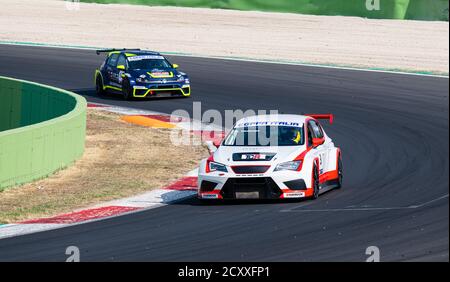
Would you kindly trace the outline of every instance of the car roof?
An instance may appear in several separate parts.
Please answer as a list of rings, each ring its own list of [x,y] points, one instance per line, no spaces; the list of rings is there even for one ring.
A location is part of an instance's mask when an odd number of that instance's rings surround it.
[[[138,55],[160,55],[160,53],[158,52],[145,50],[133,51],[126,51],[126,50],[122,52],[126,53],[130,53]]]
[[[286,125],[293,124],[297,124],[300,126],[302,126],[306,119],[312,117],[302,115],[284,114],[270,114],[268,115],[256,115],[243,118],[239,120],[236,124],[237,125],[247,124],[250,123],[254,124],[255,123],[262,123],[269,122],[272,124],[288,124]]]
[[[157,52],[153,51],[145,50],[120,50],[118,51],[113,51],[109,53],[109,55],[117,53],[118,54],[125,54],[126,56],[133,55],[137,56],[142,55],[157,55],[161,56],[161,54]]]

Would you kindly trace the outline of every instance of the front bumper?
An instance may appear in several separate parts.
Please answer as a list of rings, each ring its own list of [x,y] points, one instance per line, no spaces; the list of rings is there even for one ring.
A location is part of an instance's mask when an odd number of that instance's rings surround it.
[[[275,172],[258,175],[248,175],[242,176],[229,173],[200,173],[198,180],[198,198],[203,199],[276,199],[299,198],[305,198],[313,195],[313,190],[310,183],[310,178],[306,177],[302,177],[302,173],[287,171]]]
[[[170,97],[175,96],[182,97],[186,97],[190,96],[191,92],[190,84],[180,84],[172,83],[167,85],[163,84],[158,84],[136,85],[133,86],[133,97],[139,98],[154,97]]]

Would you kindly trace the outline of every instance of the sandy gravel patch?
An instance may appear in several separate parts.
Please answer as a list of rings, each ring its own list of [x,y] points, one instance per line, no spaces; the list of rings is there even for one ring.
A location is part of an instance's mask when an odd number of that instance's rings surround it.
[[[111,5],[81,3],[79,11],[67,9],[65,1],[47,0],[16,0],[12,1],[1,1],[0,18],[0,41],[26,41],[44,43],[80,45],[107,47],[136,47],[152,49],[167,52],[179,52],[202,55],[248,57],[258,59],[289,60],[313,63],[428,71],[448,73],[449,65],[449,22],[402,21],[394,20],[375,20],[352,17],[342,17],[316,16],[280,13],[251,12],[171,7],[156,7],[109,4]]]
[[[0,192],[0,223],[14,222],[34,218],[44,217],[71,211],[80,208],[115,199],[119,199],[166,186],[183,176],[198,165],[199,161],[209,155],[207,148],[199,145],[185,146],[170,146],[170,129],[158,129],[133,125],[120,120],[119,115],[103,111],[88,109],[86,147],[84,156],[72,166],[53,175],[48,178],[17,187],[12,187]]]

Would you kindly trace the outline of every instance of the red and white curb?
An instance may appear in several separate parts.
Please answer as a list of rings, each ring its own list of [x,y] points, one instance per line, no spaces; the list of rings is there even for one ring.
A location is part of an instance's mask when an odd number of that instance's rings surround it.
[[[107,202],[95,205],[85,209],[77,210],[72,212],[50,217],[33,219],[12,224],[0,225],[0,239],[50,230],[56,229],[122,215],[153,208],[161,207],[196,195],[197,191],[197,173],[198,169],[194,169],[182,178],[163,188],[151,190],[142,194],[122,199]],[[166,121],[170,120],[170,116],[166,114],[157,112],[120,107],[94,103],[89,103],[88,107],[95,108],[124,115],[138,115],[149,116]],[[212,134],[207,131],[203,131],[200,122],[181,120],[177,123],[177,127],[189,129],[195,134],[201,135],[205,139],[209,149],[214,151],[215,147],[211,144],[213,140],[207,138]],[[215,132],[222,131],[222,129],[216,128]]]
[[[126,198],[103,203],[84,209],[51,217],[34,219],[28,220],[13,224],[0,225],[0,239],[22,235],[43,231],[61,228],[72,225],[89,222],[126,214],[133,212],[155,208],[167,205],[195,195],[197,188],[197,168],[185,176],[164,188],[160,189],[155,189],[142,194]]]

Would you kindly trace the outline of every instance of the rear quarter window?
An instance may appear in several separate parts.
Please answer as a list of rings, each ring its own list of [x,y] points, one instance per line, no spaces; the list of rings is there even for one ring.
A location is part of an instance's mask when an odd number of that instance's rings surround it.
[[[311,120],[309,123],[311,128],[313,132],[314,137],[319,138],[325,137],[324,136],[323,131],[320,125],[315,121]]]
[[[118,54],[112,54],[109,58],[107,64],[108,66],[115,67],[117,63],[118,58]]]

